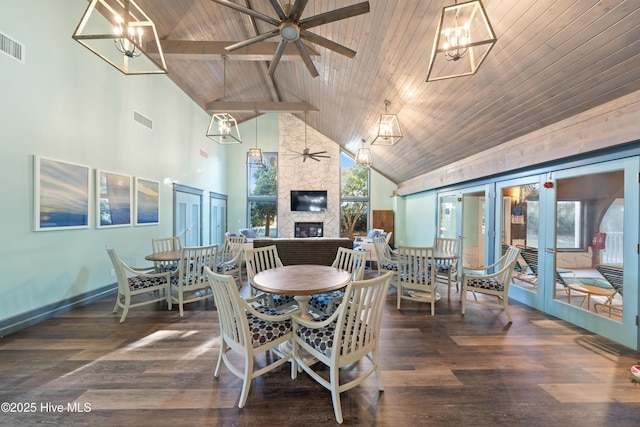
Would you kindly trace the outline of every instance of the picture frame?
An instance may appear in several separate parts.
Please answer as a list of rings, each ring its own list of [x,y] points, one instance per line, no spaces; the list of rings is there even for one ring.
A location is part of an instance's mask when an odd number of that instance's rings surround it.
[[[130,175],[123,174],[96,169],[95,178],[96,210],[96,228],[105,228],[131,226],[132,222],[133,179]]]
[[[35,155],[34,160],[34,231],[42,231],[90,228],[91,167],[84,165]]]
[[[159,182],[152,180],[136,177],[135,182],[135,192],[136,196],[134,220],[135,226],[148,225],[155,225],[159,224],[159,208],[160,186]]]

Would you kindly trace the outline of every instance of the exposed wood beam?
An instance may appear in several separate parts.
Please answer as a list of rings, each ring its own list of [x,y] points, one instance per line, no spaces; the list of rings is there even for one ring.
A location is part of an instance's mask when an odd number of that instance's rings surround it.
[[[232,102],[214,101],[206,104],[206,111],[211,112],[221,111],[230,112],[293,112],[318,111],[317,108],[305,102]]]
[[[165,57],[171,57],[179,59],[204,60],[212,60],[221,59],[221,55],[225,55],[231,60],[264,61],[271,61],[278,45],[278,42],[260,42],[229,52],[224,48],[235,43],[231,41],[198,41],[176,40],[162,40],[160,43]],[[293,44],[289,44],[283,54],[281,60],[296,60],[300,58],[297,50]],[[315,51],[311,50],[307,47],[312,57],[318,58],[319,54]],[[149,53],[157,53],[150,49]]]

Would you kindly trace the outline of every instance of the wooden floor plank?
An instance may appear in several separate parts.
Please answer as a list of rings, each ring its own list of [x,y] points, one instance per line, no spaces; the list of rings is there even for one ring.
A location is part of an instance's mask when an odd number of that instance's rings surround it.
[[[630,383],[630,366],[640,361],[639,353],[570,324],[515,302],[511,304],[514,323],[509,325],[503,312],[472,304],[463,318],[460,314],[459,293],[438,303],[435,316],[431,316],[429,305],[408,301],[397,311],[395,289],[391,290],[386,302],[381,334],[380,352],[384,392],[380,393],[373,377],[341,395],[345,425],[395,426],[400,425],[454,425],[637,426],[640,422],[640,387]],[[0,412],[0,425],[58,424],[67,426],[80,425],[199,426],[228,425],[314,426],[336,424],[329,392],[303,373],[292,381],[288,364],[253,381],[245,409],[236,408],[243,382],[223,367],[219,378],[212,377],[220,345],[217,313],[211,301],[187,304],[183,318],[159,304],[132,309],[124,324],[119,324],[119,314],[112,314],[113,296],[0,339],[0,402],[35,402],[36,412]],[[341,373],[346,378],[367,367],[364,361]],[[47,410],[49,404],[64,406],[63,412]],[[73,411],[87,404],[89,412]],[[264,365],[267,359],[258,357],[257,365]]]

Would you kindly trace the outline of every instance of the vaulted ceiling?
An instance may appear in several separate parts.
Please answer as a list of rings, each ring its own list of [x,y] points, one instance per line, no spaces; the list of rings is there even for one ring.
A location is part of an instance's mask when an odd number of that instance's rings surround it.
[[[306,122],[353,154],[364,139],[369,143],[374,137],[376,121],[390,100],[389,113],[397,114],[405,137],[393,147],[371,146],[375,169],[398,184],[640,89],[640,0],[483,0],[498,41],[475,75],[426,83],[427,71],[438,21],[443,6],[453,4],[455,0],[369,0],[370,12],[314,27],[311,32],[358,52],[351,58],[305,40],[319,75],[314,78],[291,43],[271,76],[267,70],[281,36],[277,36],[242,50],[227,52],[224,47],[273,30],[275,26],[209,0],[136,0],[155,23],[165,55],[169,77],[202,108],[211,112],[228,110],[241,121],[255,117],[254,111],[291,111]],[[359,0],[310,0],[302,12],[302,19],[359,3]],[[264,0],[234,0],[238,4],[278,19],[271,2]],[[223,55],[228,55],[225,86],[223,83]]]

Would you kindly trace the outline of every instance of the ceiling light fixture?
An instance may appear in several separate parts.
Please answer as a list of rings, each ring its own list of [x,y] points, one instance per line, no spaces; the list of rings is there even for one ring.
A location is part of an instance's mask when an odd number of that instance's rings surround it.
[[[242,143],[236,119],[227,112],[222,113],[217,113],[213,114],[207,131],[206,136],[218,143],[224,145],[235,144]],[[224,62],[223,69],[223,96],[222,100],[224,101],[226,94],[226,68],[227,56],[222,54],[222,56]]]
[[[258,146],[258,111],[255,111],[256,115],[255,119],[256,123],[256,132],[255,136],[256,144],[256,148],[250,148],[247,155],[246,165],[251,167],[262,168],[266,167],[264,156],[262,150]]]
[[[394,114],[388,114],[387,109],[391,102],[385,99],[385,113],[380,115],[377,123],[376,132],[376,136],[370,145],[380,145],[391,146],[398,142],[403,136],[397,116]]]
[[[434,45],[430,60],[427,78],[427,82],[475,74],[478,69],[497,40],[496,36],[487,16],[484,6],[480,0],[470,1],[458,4],[456,0],[454,5],[446,6],[442,9],[442,14],[438,24]]]
[[[148,74],[165,74],[167,70],[155,25],[133,0],[92,0],[86,10],[72,37],[77,41],[126,75]],[[158,52],[158,60],[148,56],[142,46],[144,41],[148,50]]]
[[[365,140],[366,139],[362,139],[362,147],[358,149],[355,159],[357,163],[361,165],[366,168],[370,168],[373,164],[371,152],[369,148],[364,148]]]

